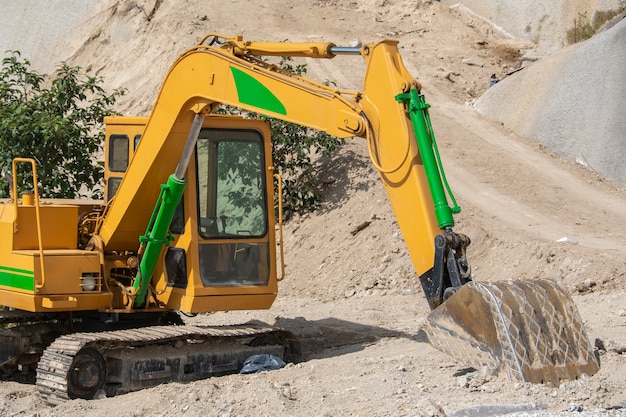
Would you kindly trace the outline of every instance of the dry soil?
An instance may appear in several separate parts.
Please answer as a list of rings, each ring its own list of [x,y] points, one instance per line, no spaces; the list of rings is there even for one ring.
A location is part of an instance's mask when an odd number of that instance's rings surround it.
[[[476,112],[470,104],[488,88],[491,74],[503,75],[519,67],[534,44],[505,36],[484,20],[433,1],[384,0],[246,1],[212,2],[195,0],[99,2],[98,11],[59,46],[75,53],[66,60],[104,78],[109,88],[125,87],[129,90],[117,109],[126,114],[147,114],[167,69],[175,57],[207,33],[242,34],[249,39],[276,41],[328,40],[344,46],[356,39],[369,43],[384,38],[399,39],[406,66],[423,83],[448,178],[463,210],[457,218],[456,229],[473,237],[469,255],[475,279],[486,281],[542,277],[559,280],[571,291],[592,339],[601,339],[606,349],[599,352],[602,363],[600,373],[556,387],[510,381],[503,375],[466,373],[464,365],[431,348],[417,333],[429,311],[377,174],[369,162],[365,142],[349,140],[332,160],[319,160],[325,199],[319,211],[288,221],[285,232],[287,278],[281,283],[279,297],[271,310],[207,314],[190,319],[190,323],[240,323],[255,319],[291,329],[302,338],[307,360],[276,371],[250,375],[233,375],[185,384],[169,384],[122,396],[88,401],[76,400],[54,407],[44,404],[33,386],[9,382],[0,383],[0,414],[26,416],[355,416],[487,416],[491,415],[626,416],[626,302],[626,193],[583,166],[563,161],[545,147],[519,136]],[[331,80],[346,89],[359,89],[364,67],[357,58],[336,58],[330,61],[307,60],[308,75],[321,81]],[[368,220],[371,225],[353,235],[354,228]]]

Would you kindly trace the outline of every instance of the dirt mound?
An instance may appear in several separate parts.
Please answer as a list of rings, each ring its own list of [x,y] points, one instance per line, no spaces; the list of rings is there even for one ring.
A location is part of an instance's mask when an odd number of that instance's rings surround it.
[[[623,162],[626,158],[626,148],[624,144],[624,134],[626,123],[623,110],[626,106],[626,78],[623,70],[626,66],[626,18],[619,23],[585,42],[567,48],[528,67],[508,77],[486,92],[475,104],[479,111],[502,122],[505,126],[526,137],[534,139],[568,160],[575,161],[626,188],[626,167]]]
[[[319,160],[326,199],[318,212],[289,221],[285,231],[287,278],[280,285],[279,299],[270,310],[220,313],[196,316],[190,323],[240,323],[255,319],[289,328],[304,339],[307,349],[306,361],[277,371],[246,376],[234,375],[186,384],[170,384],[114,398],[69,402],[53,408],[42,403],[33,386],[0,382],[0,415],[76,416],[130,416],[364,415],[371,416],[421,415],[438,403],[449,416],[515,415],[626,415],[626,389],[623,385],[626,312],[624,304],[626,267],[626,195],[589,170],[565,161],[480,114],[468,105],[487,91],[491,74],[503,75],[519,67],[521,58],[532,43],[503,36],[484,20],[433,1],[386,0],[246,1],[102,1],[86,23],[77,26],[64,42],[67,61],[105,78],[108,87],[129,89],[118,110],[127,114],[147,114],[173,59],[207,33],[242,34],[249,39],[273,41],[329,40],[344,46],[356,39],[369,43],[385,37],[398,39],[406,66],[423,83],[448,178],[464,211],[458,216],[456,229],[473,237],[469,255],[476,280],[545,277],[564,282],[573,293],[593,339],[601,339],[605,348],[599,351],[603,365],[599,374],[556,387],[512,382],[503,377],[472,372],[430,347],[418,333],[419,324],[429,312],[377,173],[371,168],[364,141],[349,141],[332,160]],[[325,61],[306,60],[309,75],[318,81],[330,80],[347,89],[360,89],[363,65],[356,57]]]
[[[442,0],[443,4],[454,7],[466,8],[479,16],[492,22],[505,32],[516,38],[528,40],[537,44],[543,52],[553,52],[567,45],[567,31],[573,27],[575,20],[588,19],[593,22],[594,16],[609,12],[618,9],[620,2],[613,0],[560,0],[547,2],[532,0],[521,2],[514,0],[487,1],[481,0]]]

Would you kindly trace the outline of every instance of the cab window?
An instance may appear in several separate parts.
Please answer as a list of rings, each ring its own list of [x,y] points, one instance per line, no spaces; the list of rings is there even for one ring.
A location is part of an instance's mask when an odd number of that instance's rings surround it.
[[[265,200],[265,186],[263,145],[261,135],[255,131],[236,131],[213,129],[204,129],[199,136],[197,147],[199,227],[201,236],[207,238],[242,237],[263,237],[267,231],[267,204]]]
[[[125,172],[128,166],[129,159],[129,139],[127,135],[114,134],[109,137],[109,151],[108,160],[109,170],[113,172]]]

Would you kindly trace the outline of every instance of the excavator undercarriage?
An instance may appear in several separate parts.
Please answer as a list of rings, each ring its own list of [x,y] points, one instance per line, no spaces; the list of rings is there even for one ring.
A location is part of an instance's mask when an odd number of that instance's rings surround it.
[[[43,398],[53,405],[75,398],[91,399],[98,395],[112,396],[142,389],[169,382],[186,382],[234,373],[242,369],[245,361],[253,355],[270,354],[290,362],[298,362],[300,349],[296,338],[289,332],[274,328],[251,325],[221,327],[171,326],[145,327],[138,329],[91,333],[74,333],[59,337],[45,350],[37,368],[37,386]]]
[[[71,322],[68,314],[48,314],[8,311],[2,316],[4,329],[0,331],[1,350],[0,355],[0,378],[27,382],[35,382],[43,398],[52,405],[76,398],[90,399],[100,396],[113,396],[169,382],[186,382],[240,372],[247,359],[256,355],[272,355],[286,362],[297,362],[301,359],[299,342],[291,332],[256,323],[228,326],[186,326],[170,314],[160,315],[117,325],[126,328],[115,330],[104,330],[112,326],[87,319]]]

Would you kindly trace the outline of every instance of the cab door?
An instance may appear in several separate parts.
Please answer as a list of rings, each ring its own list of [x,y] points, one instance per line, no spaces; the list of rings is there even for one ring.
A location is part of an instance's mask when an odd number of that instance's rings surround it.
[[[277,286],[273,173],[269,125],[266,121],[224,117],[207,117],[198,138],[195,156],[187,171],[187,185],[181,206],[169,229],[177,236],[174,244],[169,247],[165,256],[165,269],[168,307],[190,312],[269,308],[276,296]]]

